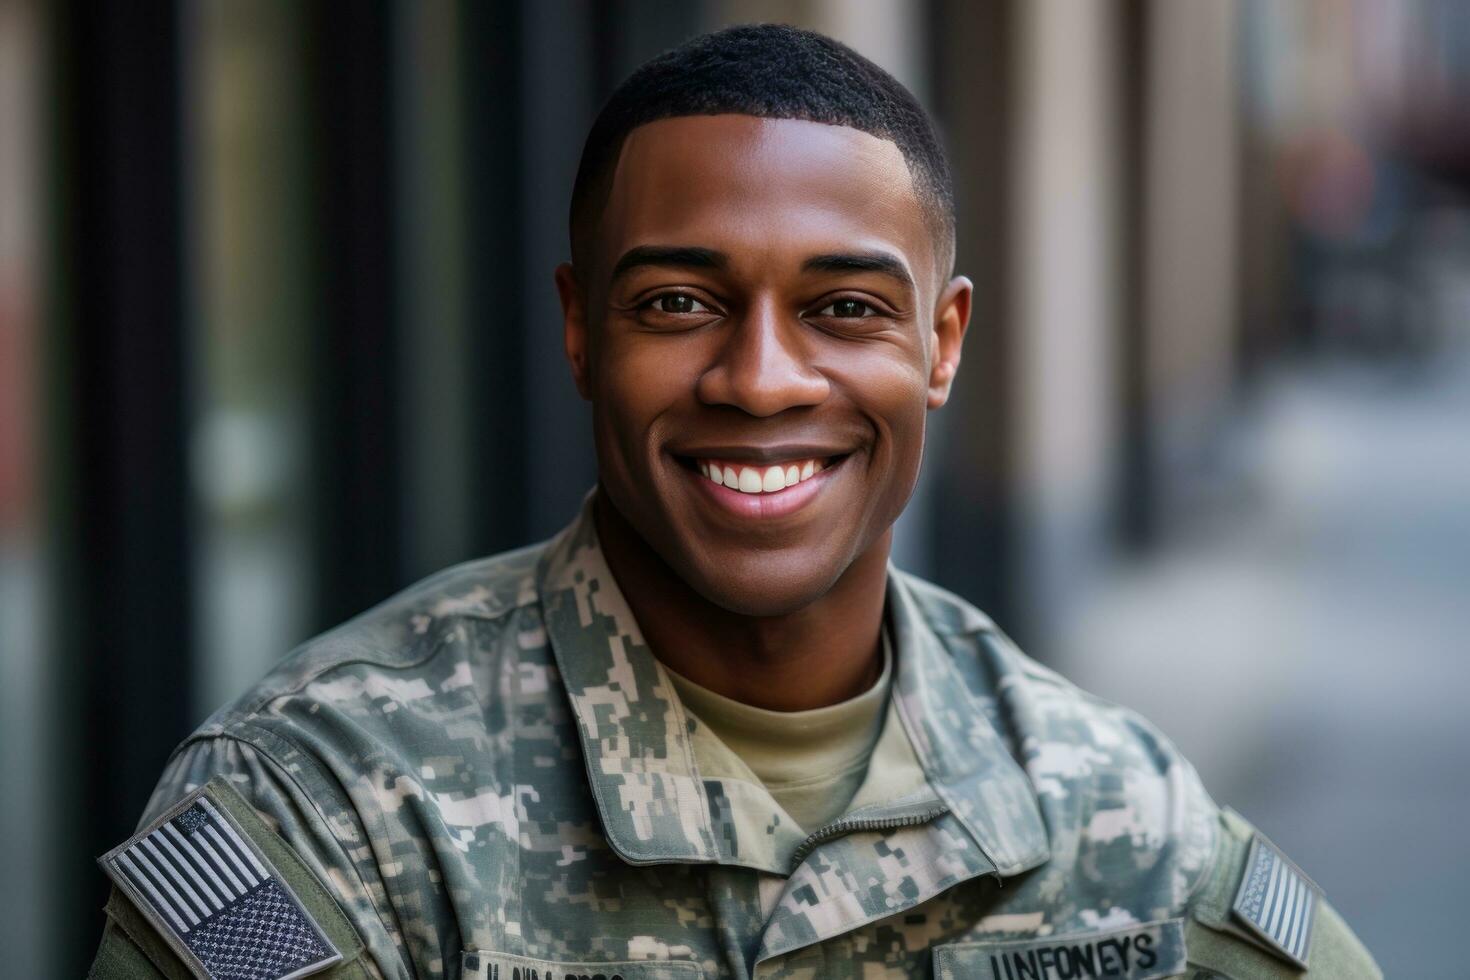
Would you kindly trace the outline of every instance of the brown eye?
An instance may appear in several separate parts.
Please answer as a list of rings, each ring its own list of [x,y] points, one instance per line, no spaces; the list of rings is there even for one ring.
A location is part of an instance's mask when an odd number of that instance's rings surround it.
[[[818,315],[830,316],[841,318],[859,318],[870,314],[871,309],[866,303],[853,299],[838,299],[831,304],[819,311]]]
[[[667,293],[654,298],[650,304],[652,309],[658,312],[675,315],[711,312],[708,307],[690,295],[682,293]]]

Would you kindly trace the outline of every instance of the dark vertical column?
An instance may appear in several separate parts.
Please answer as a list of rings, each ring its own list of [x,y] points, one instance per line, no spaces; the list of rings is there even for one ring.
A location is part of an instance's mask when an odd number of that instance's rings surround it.
[[[972,318],[958,377],[948,407],[945,453],[928,461],[933,467],[935,577],[1005,623],[1013,623],[1016,604],[1012,589],[1012,422],[1007,412],[1011,403],[1009,262],[1014,251],[1008,198],[1012,92],[1010,38],[1013,14],[1010,2],[970,3],[965,0],[934,0],[932,4],[935,78],[933,102],[946,139],[956,187],[958,230],[957,272],[971,277],[975,286]]]
[[[1148,12],[1146,0],[1125,0],[1118,8],[1119,58],[1119,115],[1124,127],[1119,142],[1121,156],[1120,249],[1120,330],[1117,369],[1122,400],[1121,464],[1118,468],[1117,523],[1121,544],[1132,550],[1146,549],[1155,539],[1156,492],[1150,418],[1147,323],[1145,305],[1146,154],[1145,150],[1148,79]]]
[[[714,4],[708,0],[604,0],[591,6],[595,103],[600,106],[623,79],[642,63],[700,33],[712,20]]]
[[[596,468],[589,409],[575,390],[564,360],[560,308],[552,277],[555,265],[570,258],[567,225],[570,191],[585,136],[596,110],[595,71],[597,45],[591,5],[569,0],[539,0],[521,3],[522,97],[521,129],[508,138],[521,155],[521,242],[523,370],[528,400],[521,416],[529,449],[526,459],[525,482],[527,494],[525,541],[551,534],[573,517],[586,490],[596,481]]]
[[[56,492],[48,503],[57,550],[54,758],[82,764],[57,773],[55,877],[60,908],[49,918],[65,932],[49,943],[57,976],[83,976],[99,931],[106,884],[92,860],[131,833],[170,749],[191,726],[189,558],[185,453],[185,370],[181,280],[179,36],[172,4],[63,4],[53,7],[55,94],[52,192],[54,243],[50,313],[47,453]]]
[[[472,498],[471,523],[475,552],[488,554],[525,544],[528,514],[526,413],[529,409],[525,371],[524,221],[521,201],[525,180],[520,138],[524,123],[525,75],[521,46],[522,18],[519,3],[483,3],[467,0],[461,5],[466,194],[470,215],[467,225],[468,353],[473,366],[469,383]]]
[[[634,0],[605,0],[588,6],[591,19],[592,59],[591,83],[595,101],[600,105],[608,97],[631,67],[624,64],[624,52],[628,49],[632,33],[640,26],[634,16]]]
[[[312,346],[314,528],[319,627],[332,625],[383,599],[400,586],[402,513],[397,397],[394,267],[392,247],[394,184],[392,177],[390,11],[388,3],[321,0],[310,7],[307,60],[312,76],[314,129],[312,181],[316,208],[316,320]]]

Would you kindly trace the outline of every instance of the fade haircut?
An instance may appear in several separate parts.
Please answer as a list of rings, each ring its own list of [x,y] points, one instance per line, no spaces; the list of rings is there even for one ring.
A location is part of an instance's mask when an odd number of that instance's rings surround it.
[[[614,169],[627,135],[641,125],[668,118],[699,115],[737,114],[776,119],[794,119],[852,128],[894,143],[904,156],[914,187],[934,236],[936,264],[944,282],[953,268],[955,218],[949,166],[929,117],[910,92],[890,74],[850,48],[822,34],[779,24],[741,25],[699,36],[641,65],[616,89],[596,118],[584,146],[572,194],[570,232],[573,263],[587,269],[591,238],[608,196]]]

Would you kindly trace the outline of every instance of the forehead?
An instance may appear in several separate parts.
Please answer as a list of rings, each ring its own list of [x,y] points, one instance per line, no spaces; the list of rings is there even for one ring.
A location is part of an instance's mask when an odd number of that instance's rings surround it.
[[[668,118],[636,128],[625,139],[612,180],[598,238],[603,267],[631,247],[650,244],[703,246],[760,261],[863,248],[884,249],[901,253],[918,279],[929,270],[933,260],[933,242],[903,154],[894,143],[855,129],[791,119],[765,119],[741,114]]]

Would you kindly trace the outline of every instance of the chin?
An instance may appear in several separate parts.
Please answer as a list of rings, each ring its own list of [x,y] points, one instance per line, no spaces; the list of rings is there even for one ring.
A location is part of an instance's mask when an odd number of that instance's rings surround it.
[[[685,578],[704,598],[727,611],[743,616],[764,618],[788,615],[809,606],[827,594],[840,576],[840,569],[827,575],[824,562],[810,561],[796,563],[802,567],[789,569],[774,568],[757,556],[748,562],[725,565],[717,569],[693,568]]]

